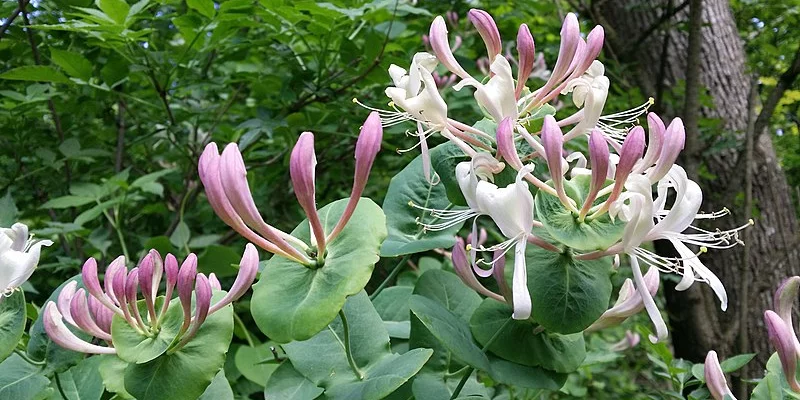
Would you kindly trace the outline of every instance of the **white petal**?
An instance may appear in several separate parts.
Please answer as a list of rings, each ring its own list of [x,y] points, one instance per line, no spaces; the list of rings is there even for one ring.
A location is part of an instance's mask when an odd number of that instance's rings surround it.
[[[515,257],[512,286],[513,296],[513,310],[512,319],[524,320],[530,317],[532,307],[531,300],[527,284],[527,276],[525,254],[527,239],[523,237],[515,246]]]
[[[630,260],[637,291],[641,296],[646,310],[656,329],[656,337],[650,337],[651,342],[655,343],[664,339],[668,336],[668,331],[665,323],[648,289],[641,272],[637,258],[634,256],[630,256]]]

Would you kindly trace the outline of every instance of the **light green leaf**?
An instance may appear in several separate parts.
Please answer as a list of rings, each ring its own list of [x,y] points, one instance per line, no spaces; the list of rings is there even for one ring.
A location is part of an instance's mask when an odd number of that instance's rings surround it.
[[[16,221],[19,211],[12,196],[10,192],[7,192],[5,196],[0,197],[0,226],[5,227],[10,227]]]
[[[175,298],[170,303],[157,335],[153,338],[144,335],[128,324],[127,320],[122,316],[115,314],[112,321],[111,333],[113,342],[117,352],[117,356],[127,362],[139,364],[153,360],[165,352],[180,331],[183,321],[183,310],[179,299]],[[143,318],[147,318],[147,309],[145,300],[138,300],[137,305]],[[156,298],[155,310],[160,310],[164,300],[163,296]]]
[[[197,400],[233,400],[234,396],[233,391],[228,380],[225,375],[224,369],[221,369],[216,375],[209,386],[207,387],[205,391]]]
[[[59,83],[73,83],[68,78],[52,67],[48,66],[32,65],[28,66],[22,66],[11,69],[0,74],[0,79],[13,80],[46,82]]]
[[[169,239],[171,244],[172,244],[178,248],[182,248],[186,246],[191,237],[191,233],[190,229],[186,223],[182,219],[176,227]]]
[[[40,208],[45,209],[53,208],[54,209],[60,209],[74,207],[79,207],[94,202],[94,199],[69,195],[66,196],[58,197],[50,200],[43,204]]]
[[[93,69],[92,64],[84,57],[78,53],[65,50],[60,50],[55,48],[51,48],[50,51],[52,61],[61,68],[69,75],[82,80],[87,81],[91,78]]]
[[[39,393],[49,385],[49,381],[39,369],[25,361],[18,355],[13,354],[0,364],[0,399],[29,400],[36,399]]]
[[[65,372],[59,375],[60,386],[67,398],[62,397],[56,387],[54,391],[53,399],[72,400],[100,400],[104,392],[103,378],[98,373],[105,358],[93,356],[84,359],[76,365]]]
[[[272,257],[267,263],[259,281],[253,288],[251,311],[257,325],[268,337],[279,343],[308,339],[322,330],[334,319],[348,296],[359,293],[368,282],[375,264],[378,260],[378,248],[385,235],[385,220],[381,209],[369,199],[361,198],[350,221],[336,239],[328,245],[324,265],[314,269],[278,256]],[[338,221],[348,200],[343,198],[320,209],[319,213],[325,232],[330,232]],[[308,221],[303,221],[291,234],[305,242],[310,243]]]
[[[16,347],[24,332],[26,319],[25,300],[24,293],[20,290],[16,290],[9,296],[0,295],[0,360],[3,360],[11,354]]]
[[[208,18],[213,18],[215,13],[215,9],[213,0],[187,0],[187,5],[192,9],[197,11],[204,16]]]
[[[272,374],[264,392],[265,399],[270,400],[303,400],[314,399],[324,392],[324,389],[318,387],[311,381],[295,370],[290,361],[284,361]]]
[[[273,342],[267,342],[253,347],[243,345],[238,348],[235,355],[235,364],[237,369],[241,372],[244,377],[263,387],[277,368],[279,364],[273,360],[274,356],[270,348],[277,345]]]
[[[100,10],[119,25],[123,25],[125,22],[130,10],[130,7],[125,0],[96,0],[96,3]]]

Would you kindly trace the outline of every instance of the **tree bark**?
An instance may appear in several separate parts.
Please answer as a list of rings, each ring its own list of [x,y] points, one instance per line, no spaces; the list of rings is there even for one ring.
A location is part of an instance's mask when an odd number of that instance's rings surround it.
[[[769,132],[755,131],[753,161],[748,167],[742,159],[748,112],[749,77],[745,73],[745,53],[729,4],[723,0],[704,0],[702,8],[702,41],[700,55],[700,89],[708,92],[714,104],[700,107],[700,116],[720,120],[720,125],[704,135],[705,146],[698,149],[701,163],[699,181],[705,196],[702,211],[714,211],[726,207],[732,211],[731,216],[712,222],[716,227],[727,228],[745,223],[747,214],[743,207],[745,175],[741,168],[749,167],[754,177],[752,184],[754,225],[748,233],[748,263],[744,263],[742,246],[727,250],[711,250],[701,259],[724,283],[730,300],[728,312],[721,312],[719,303],[707,285],[697,283],[684,293],[665,288],[667,309],[676,356],[698,362],[702,361],[707,351],[714,349],[725,357],[746,351],[758,353],[758,362],[749,366],[746,376],[758,376],[771,352],[763,319],[764,310],[771,309],[773,292],[784,278],[800,273],[800,241],[798,237],[798,224],[789,187],[776,157]],[[681,8],[672,18],[666,18],[670,0],[634,0],[594,1],[590,15],[606,29],[607,44],[623,63],[633,63],[636,83],[647,94],[670,90],[687,80],[688,34],[678,26],[689,21],[689,9]],[[741,318],[747,321],[745,326],[746,347],[737,346]],[[658,110],[662,117],[673,117],[682,104]],[[747,279],[748,302],[742,302],[740,286],[742,279]],[[735,139],[735,146],[720,146],[721,139]],[[653,32],[643,39],[640,32]],[[661,21],[660,29],[651,28]]]

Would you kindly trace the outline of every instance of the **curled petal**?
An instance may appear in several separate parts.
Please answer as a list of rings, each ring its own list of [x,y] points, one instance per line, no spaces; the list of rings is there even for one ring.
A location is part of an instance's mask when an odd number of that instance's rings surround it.
[[[628,318],[642,311],[645,307],[643,298],[631,280],[627,278],[620,290],[618,298],[614,306],[609,309],[596,321],[591,326],[586,329],[587,332],[595,331],[618,325],[625,321]],[[646,288],[651,296],[655,296],[659,287],[659,272],[657,268],[651,267],[645,275],[643,279]]]
[[[502,44],[499,32],[496,24],[491,15],[485,11],[478,9],[471,9],[468,13],[468,18],[478,31],[486,46],[489,59],[493,59],[502,52]]]
[[[209,308],[208,314],[212,314],[225,306],[238,299],[245,294],[252,284],[258,272],[258,265],[259,263],[258,252],[254,245],[248,243],[246,247],[240,263],[240,269],[234,282],[227,294],[219,301]],[[219,286],[218,280],[215,285]]]
[[[460,65],[456,60],[453,54],[447,37],[448,33],[445,21],[441,16],[437,16],[432,23],[429,34],[430,43],[434,53],[441,63],[449,70],[463,79],[471,78],[470,76]]]
[[[785,321],[776,313],[770,310],[766,310],[764,316],[770,341],[777,352],[782,366],[783,372],[787,382],[794,392],[800,393],[800,385],[796,378],[796,371],[798,359],[798,350],[796,346],[797,340],[796,336],[791,326],[787,325]]]
[[[647,284],[644,279],[637,259],[634,255],[630,257],[631,267],[633,272],[634,280],[637,291],[642,297],[643,304],[648,314],[656,329],[656,335],[654,338],[651,334],[650,340],[654,343],[667,338],[668,334],[666,325],[651,294],[647,289]]]
[[[727,386],[727,382],[718,360],[717,353],[713,350],[708,352],[704,366],[704,372],[706,384],[712,396],[715,400],[722,400],[729,398],[736,400],[731,391]]]
[[[63,348],[84,353],[97,354],[116,354],[116,350],[111,347],[98,346],[87,342],[79,338],[69,330],[63,322],[62,317],[57,308],[56,304],[49,301],[44,310],[43,321],[44,328],[51,340]]]

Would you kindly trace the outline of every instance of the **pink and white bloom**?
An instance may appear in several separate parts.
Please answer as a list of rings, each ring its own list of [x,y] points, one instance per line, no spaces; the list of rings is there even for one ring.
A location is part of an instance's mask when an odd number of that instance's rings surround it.
[[[614,305],[601,315],[602,316],[584,331],[588,332],[597,331],[621,324],[623,322],[630,317],[642,311],[645,307],[643,298],[631,279],[626,279],[620,289],[617,300]],[[660,285],[660,275],[658,269],[651,267],[644,276],[645,287],[651,297],[656,294]]]
[[[51,240],[35,240],[25,224],[16,223],[10,228],[0,228],[0,296],[9,295],[29,279],[38,264],[42,247],[53,245]]]

